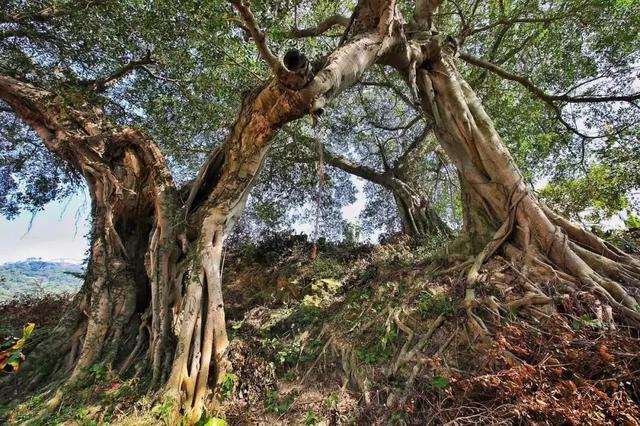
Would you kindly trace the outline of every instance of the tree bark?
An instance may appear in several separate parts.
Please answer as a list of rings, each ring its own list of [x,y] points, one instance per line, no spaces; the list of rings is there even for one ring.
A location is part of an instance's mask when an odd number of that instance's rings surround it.
[[[438,236],[449,238],[453,234],[451,228],[444,222],[433,208],[429,197],[414,189],[405,182],[395,178],[392,184],[389,188],[392,192],[397,205],[404,233],[415,238],[426,238]]]
[[[459,73],[455,65],[455,49],[445,37],[435,36],[426,50],[425,58],[417,70],[417,84],[423,107],[434,124],[437,138],[459,171],[466,194],[466,217],[478,235],[495,233],[477,258],[467,277],[468,285],[472,288],[478,277],[478,272],[483,262],[501,247],[506,247],[508,253],[524,256],[544,269],[560,268],[569,278],[560,278],[561,286],[571,292],[585,289],[602,298],[613,307],[619,317],[636,324],[640,324],[639,299],[628,290],[640,286],[640,261],[612,247],[594,235],[571,224],[542,205],[527,187],[520,172],[475,93]]]
[[[325,66],[300,90],[287,89],[286,85],[275,79],[263,87],[252,92],[246,99],[229,136],[224,143],[224,161],[215,185],[208,194],[202,195],[202,189],[212,185],[199,179],[194,182],[189,198],[188,213],[188,225],[190,229],[199,227],[188,272],[188,283],[183,300],[175,358],[165,390],[166,397],[182,401],[183,411],[190,422],[196,423],[202,413],[210,367],[210,359],[214,364],[214,380],[219,382],[226,368],[224,356],[228,343],[226,335],[221,286],[220,266],[223,243],[244,208],[250,190],[276,133],[283,125],[308,113],[320,114],[329,98],[355,82],[364,71],[382,57],[387,46],[383,42],[388,32],[387,27],[367,26],[327,58]],[[211,175],[206,164],[199,178]],[[215,163],[220,153],[215,152],[208,164]],[[371,19],[366,14],[355,19]],[[385,20],[375,20],[378,25]]]
[[[178,402],[175,416],[183,416],[188,424],[196,423],[202,415],[208,382],[218,382],[226,368],[225,355],[227,344],[221,282],[221,260],[224,241],[242,210],[276,132],[285,124],[306,114],[320,114],[328,99],[358,80],[363,72],[376,62],[382,61],[398,35],[398,26],[393,26],[395,5],[392,0],[363,1],[348,41],[329,56],[315,76],[282,69],[277,58],[267,55],[269,65],[277,69],[276,78],[249,93],[222,148],[216,148],[190,187],[186,204],[182,202],[158,147],[141,130],[114,127],[99,110],[71,105],[64,96],[6,76],[0,76],[0,96],[24,122],[36,131],[48,148],[63,159],[86,180],[92,200],[91,258],[83,288],[51,339],[40,346],[21,371],[21,376],[37,385],[49,373],[69,378],[47,405],[51,411],[60,404],[64,390],[75,383],[94,363],[103,362],[124,375],[132,365],[147,362],[152,372],[151,385],[162,387],[164,397]],[[53,360],[51,368],[38,369],[38,360]],[[239,9],[248,20],[253,17],[240,2]],[[263,36],[259,48],[266,48]]]
[[[0,76],[0,97],[10,105],[14,112],[38,133],[48,149],[62,158],[85,180],[92,202],[91,216],[92,220],[90,257],[83,287],[44,350],[25,363],[25,372],[35,366],[40,371],[31,378],[34,385],[46,375],[70,372],[70,383],[79,377],[97,361],[113,364],[123,361],[129,343],[135,339],[138,326],[144,326],[150,315],[143,315],[149,308],[148,298],[157,303],[168,305],[167,295],[168,279],[156,270],[160,263],[171,264],[179,251],[172,234],[172,210],[178,208],[176,190],[163,157],[155,144],[141,131],[130,128],[115,128],[99,111],[76,108],[60,96],[7,76]],[[168,327],[156,327],[164,318],[154,315],[148,338],[151,342],[166,339],[169,331]],[[163,244],[163,254],[157,259],[152,255]],[[59,356],[50,357],[52,352]]]

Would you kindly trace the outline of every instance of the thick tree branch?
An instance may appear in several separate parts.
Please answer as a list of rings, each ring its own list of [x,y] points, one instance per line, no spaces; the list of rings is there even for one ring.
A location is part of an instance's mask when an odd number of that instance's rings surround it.
[[[528,36],[517,46],[509,50],[496,61],[496,64],[500,65],[505,63],[515,56],[521,52],[528,46],[530,42],[537,38],[547,26],[545,24],[542,29],[538,29],[534,31]]]
[[[340,169],[348,173],[383,186],[388,187],[389,185],[387,175],[367,166],[353,162],[347,158],[331,152],[321,143],[322,148],[323,158],[326,163],[332,166]],[[310,137],[296,132],[286,127],[283,131],[295,140],[301,141],[306,148],[311,152],[315,152],[316,146],[316,140]],[[304,162],[316,161],[315,155],[308,155],[310,156],[300,159]]]
[[[428,139],[428,135],[432,132],[430,128],[426,127],[411,143],[397,159],[394,163],[394,169],[401,169],[405,164],[417,150],[421,148]]]
[[[305,55],[294,49],[287,52],[284,58],[284,62],[270,50],[266,42],[266,36],[258,27],[255,17],[247,5],[245,5],[242,0],[229,0],[241,16],[243,23],[243,28],[250,33],[254,41],[261,56],[265,61],[267,65],[280,84],[290,89],[298,90],[304,87],[313,77],[313,73],[311,70],[311,65]]]
[[[560,13],[552,16],[530,17],[525,17],[505,18],[496,20],[484,26],[470,29],[464,32],[464,36],[466,37],[489,30],[498,26],[511,26],[520,23],[548,23],[568,18],[575,12],[576,8],[564,13]]]
[[[388,160],[388,155],[387,157],[386,149],[384,143],[388,142],[388,140],[383,143],[382,143],[376,135],[373,136],[376,138],[376,143],[374,144],[378,147],[378,151],[382,161],[385,172],[390,172],[392,171],[392,167]]]
[[[21,12],[10,15],[0,15],[0,23],[16,23],[18,24],[26,22],[46,22],[54,18],[68,14],[72,10],[84,9],[104,3],[104,0],[80,0],[73,4],[59,5],[54,4],[32,12]]]
[[[56,135],[56,130],[47,117],[44,105],[46,100],[50,95],[49,93],[9,76],[0,75],[0,98],[13,110],[16,115],[23,119],[41,138],[50,149],[54,151],[51,147]]]
[[[299,38],[314,37],[322,35],[331,29],[337,26],[345,27],[349,26],[350,18],[337,14],[335,14],[320,22],[315,27],[303,28],[305,29],[292,28],[289,34],[289,38]]]
[[[64,14],[65,9],[54,5],[47,7],[35,12],[23,12],[17,13],[13,15],[7,15],[0,17],[0,22],[7,23],[21,23],[27,21],[43,22],[47,21],[52,18]]]
[[[92,80],[85,80],[80,82],[81,85],[85,86],[98,93],[103,92],[116,83],[131,72],[140,69],[145,69],[145,65],[154,63],[151,51],[147,51],[146,55],[139,59],[131,61],[104,78]]]
[[[12,38],[20,39],[23,38],[35,39],[44,40],[54,44],[60,43],[60,40],[55,37],[54,35],[43,32],[37,31],[33,29],[17,28],[9,30],[0,31],[0,40]]]
[[[346,158],[331,152],[322,145],[324,159],[327,164],[340,169],[350,174],[381,185],[385,187],[389,186],[388,180],[386,175],[366,166],[353,162]]]
[[[257,47],[260,54],[274,75],[279,79],[289,73],[280,58],[273,53],[271,51],[267,45],[265,33],[258,29],[258,24],[255,17],[247,5],[246,6],[242,0],[230,0],[231,3],[241,16],[245,27],[250,33]]]
[[[154,72],[146,66],[145,67],[144,65],[139,68],[142,70],[146,73],[151,77],[157,80],[173,83],[177,85],[181,85],[180,84],[185,82],[185,80],[174,79],[168,77],[162,76]]]
[[[307,114],[320,115],[327,100],[346,88],[356,83],[364,71],[374,65],[393,45],[383,43],[383,37],[377,32],[378,26],[363,26],[350,40],[327,57],[323,66],[304,87],[294,91],[280,80],[276,78],[250,92],[244,97],[242,111],[238,116],[225,145],[248,151],[242,154],[245,161],[226,164],[221,173],[220,182],[233,179],[239,174],[249,187],[252,183],[247,180],[246,176],[252,175],[259,170],[263,158],[275,135],[283,125]],[[223,208],[219,198],[220,194],[234,192],[218,183],[209,193],[202,194],[202,204],[194,203],[192,210],[197,208],[203,212],[214,207],[219,211]],[[244,198],[248,193],[245,186],[239,189],[238,197],[225,195],[225,211],[231,211],[233,203]],[[300,79],[300,73],[291,73]],[[371,20],[364,20],[368,25]],[[290,54],[285,56],[285,63]]]
[[[594,96],[570,96],[566,94],[558,95],[548,94],[536,86],[528,77],[512,73],[502,68],[497,65],[467,53],[461,52],[460,58],[473,65],[486,69],[503,78],[520,83],[524,87],[535,96],[542,100],[549,102],[586,103],[613,102],[617,101],[622,102],[629,102],[640,99],[640,93],[636,93],[628,95]]]
[[[0,31],[0,40],[4,40],[5,39],[14,37],[15,38],[23,38],[30,37],[33,33],[32,31],[28,31],[23,29],[12,29],[10,30]]]
[[[418,115],[412,119],[408,122],[404,124],[397,126],[387,125],[369,120],[370,124],[379,129],[387,131],[391,131],[406,130],[411,128],[417,123],[423,119],[422,115]]]
[[[528,77],[509,72],[495,64],[474,56],[467,53],[461,52],[458,57],[471,64],[483,68],[505,79],[519,83],[521,85],[537,98],[544,102],[553,109],[556,114],[557,118],[568,130],[581,137],[587,139],[597,139],[605,136],[608,134],[588,135],[577,129],[566,121],[562,116],[561,107],[555,102],[574,103],[590,103],[613,102],[626,102],[633,104],[636,100],[640,99],[640,93],[636,93],[628,95],[596,96],[570,96],[566,94],[558,95],[549,94],[537,87]]]
[[[415,110],[416,110],[416,104],[404,93],[397,87],[391,83],[387,81],[388,82],[372,81],[360,81],[359,84],[363,86],[382,87],[390,90],[400,99],[406,104]]]
[[[427,29],[431,30],[433,16],[442,2],[442,0],[417,0],[414,13],[414,20],[417,25],[421,28]]]

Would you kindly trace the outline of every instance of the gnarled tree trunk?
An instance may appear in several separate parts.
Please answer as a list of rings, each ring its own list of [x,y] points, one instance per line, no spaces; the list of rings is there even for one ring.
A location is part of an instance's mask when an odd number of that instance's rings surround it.
[[[98,111],[72,107],[63,97],[6,76],[0,76],[0,97],[11,106],[14,112],[36,131],[50,151],[58,155],[83,177],[91,197],[91,237],[90,257],[83,287],[50,339],[25,364],[23,376],[31,370],[30,383],[36,385],[47,375],[69,375],[68,383],[74,383],[96,362],[127,366],[131,364],[130,352],[137,353],[145,338],[153,348],[169,339],[168,315],[159,315],[169,305],[170,273],[181,253],[176,238],[175,213],[179,207],[177,193],[164,159],[157,146],[143,133],[135,129],[115,127]],[[170,361],[170,353],[158,354],[150,360],[154,367]],[[51,404],[59,403],[60,391]]]
[[[193,247],[187,274],[188,282],[180,311],[177,348],[173,365],[165,390],[168,397],[181,400],[189,422],[196,422],[202,413],[211,361],[215,370],[214,378],[219,381],[225,369],[224,354],[228,344],[226,335],[221,287],[220,265],[223,243],[244,208],[250,190],[276,133],[283,125],[308,113],[321,114],[327,99],[355,82],[364,71],[382,57],[387,46],[383,42],[391,21],[372,17],[373,12],[381,16],[388,6],[384,1],[375,7],[362,8],[356,22],[365,21],[362,27],[347,42],[328,57],[322,69],[314,77],[306,74],[302,78],[314,78],[310,81],[295,81],[291,84],[291,76],[281,70],[276,70],[277,78],[248,96],[224,145],[224,152],[215,152],[204,167],[193,185],[185,208],[188,225],[187,236],[197,228],[197,238],[189,238]],[[241,5],[239,10],[250,24],[252,18]],[[221,168],[213,171],[212,165],[220,163],[219,156],[225,156]],[[259,41],[263,36],[256,32],[253,37]],[[215,176],[215,185],[209,190],[212,185],[211,176]],[[269,57],[270,52],[262,51],[263,56]]]
[[[362,3],[347,42],[329,56],[315,76],[307,72],[307,63],[296,57],[296,69],[287,69],[268,51],[248,9],[240,2],[233,2],[254,34],[254,38],[276,76],[273,80],[249,93],[223,146],[215,149],[191,186],[187,202],[181,201],[160,151],[152,141],[137,129],[113,127],[100,111],[70,104],[63,96],[5,76],[0,76],[0,96],[22,120],[36,131],[50,150],[58,155],[85,178],[92,200],[91,258],[83,288],[51,339],[41,345],[27,362],[20,375],[36,385],[48,374],[68,379],[47,406],[52,409],[59,405],[65,388],[75,383],[94,363],[103,362],[125,374],[133,364],[151,366],[153,387],[162,386],[164,396],[178,402],[179,412],[190,425],[201,417],[209,381],[217,382],[226,368],[224,359],[227,344],[221,282],[221,258],[224,241],[241,212],[275,134],[284,124],[308,113],[320,114],[329,98],[355,82],[368,67],[384,59],[399,29],[393,25],[395,6],[393,1],[371,0]],[[55,363],[40,370],[38,362],[48,357]]]
[[[542,205],[527,187],[513,159],[500,138],[477,96],[455,67],[455,45],[441,36],[432,36],[429,45],[423,48],[424,58],[417,68],[417,85],[424,110],[433,121],[437,138],[459,171],[467,196],[465,207],[474,231],[479,235],[493,234],[469,271],[467,280],[470,290],[478,278],[478,272],[483,262],[502,246],[509,256],[523,259],[532,265],[531,271],[556,281],[557,292],[573,294],[585,290],[602,299],[623,319],[636,324],[640,324],[639,297],[634,295],[640,285],[640,261],[623,253],[594,235],[571,224]],[[530,291],[541,296],[538,300],[551,300],[540,288],[532,287]]]
[[[452,233],[451,229],[439,216],[431,204],[430,198],[398,179],[394,179],[394,181],[390,188],[396,201],[402,225],[403,232],[415,238],[423,238],[437,236],[441,236],[447,238],[451,237]]]

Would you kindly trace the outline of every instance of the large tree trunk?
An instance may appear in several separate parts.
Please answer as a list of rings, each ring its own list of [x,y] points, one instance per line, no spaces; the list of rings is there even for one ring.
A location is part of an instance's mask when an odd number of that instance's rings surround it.
[[[640,261],[623,253],[592,234],[571,224],[542,205],[527,187],[517,167],[476,95],[456,69],[452,44],[440,36],[434,36],[423,62],[417,72],[417,84],[423,107],[432,120],[439,141],[459,171],[466,194],[467,216],[476,235],[494,234],[476,260],[467,277],[469,288],[473,287],[483,261],[502,246],[512,258],[530,263],[539,275],[549,277],[557,282],[557,291],[573,294],[580,290],[586,290],[601,298],[612,307],[619,317],[636,324],[640,323],[639,298],[632,295],[640,285]],[[539,287],[530,290],[546,297]],[[553,272],[558,267],[562,273]]]
[[[212,361],[214,370],[214,381],[220,381],[226,368],[224,357],[227,344],[221,286],[221,265],[223,244],[244,207],[251,188],[277,132],[283,125],[308,113],[321,114],[327,99],[356,82],[363,72],[377,61],[388,47],[383,41],[391,21],[371,18],[371,13],[381,14],[388,6],[384,1],[374,8],[362,8],[357,20],[362,19],[369,24],[351,37],[349,41],[328,57],[323,68],[300,90],[287,88],[286,81],[276,79],[247,96],[233,128],[224,145],[224,151],[214,152],[192,186],[185,210],[188,218],[187,237],[196,229],[197,238],[190,237],[191,254],[187,274],[187,284],[180,312],[177,347],[171,372],[165,389],[167,397],[182,401],[183,411],[190,422],[196,422],[201,415]],[[212,170],[212,165],[221,163],[220,156],[225,157],[220,170]],[[212,182],[207,177],[215,176],[215,184],[210,191]],[[371,28],[371,22],[378,25]]]
[[[224,241],[241,212],[275,134],[284,124],[308,113],[320,114],[329,98],[355,82],[366,69],[384,58],[399,30],[393,24],[395,6],[393,2],[371,0],[363,2],[348,41],[325,60],[323,67],[315,76],[288,70],[277,74],[277,78],[246,95],[239,115],[222,147],[215,149],[192,185],[186,203],[181,202],[164,160],[155,144],[140,131],[112,126],[100,111],[71,105],[62,96],[6,76],[0,76],[0,96],[20,118],[37,132],[48,148],[66,161],[85,178],[92,200],[92,226],[91,257],[83,289],[51,339],[41,344],[22,370],[21,377],[37,385],[47,375],[66,377],[66,383],[48,403],[49,410],[58,406],[66,386],[76,383],[93,363],[104,362],[123,375],[134,365],[150,365],[152,373],[151,386],[162,386],[164,396],[178,402],[175,414],[182,415],[189,424],[197,422],[202,414],[208,382],[218,382],[226,367],[224,359],[228,343],[226,334],[221,282],[221,260]],[[39,362],[48,358],[53,362],[46,368],[40,368]],[[238,9],[246,13],[246,9],[240,2]]]
[[[86,373],[88,368],[98,362],[129,367],[133,358],[129,354],[137,354],[146,338],[153,356],[149,359],[155,370],[171,360],[170,353],[158,350],[165,347],[170,333],[168,312],[172,272],[181,253],[176,239],[175,213],[179,208],[177,192],[162,155],[156,145],[142,132],[130,128],[118,129],[105,119],[100,111],[75,108],[60,96],[3,75],[0,79],[0,97],[10,105],[16,114],[38,133],[48,149],[62,158],[85,180],[92,201],[90,257],[83,287],[53,334],[25,364],[21,377],[29,376],[29,385],[37,385],[48,375],[69,375],[68,383],[72,383]],[[51,405],[57,404],[61,395],[59,391]]]

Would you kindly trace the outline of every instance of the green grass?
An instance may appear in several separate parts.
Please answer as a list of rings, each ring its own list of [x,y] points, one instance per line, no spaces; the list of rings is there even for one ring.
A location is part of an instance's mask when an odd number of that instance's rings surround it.
[[[453,302],[449,296],[442,294],[435,295],[429,292],[425,291],[418,297],[417,304],[417,308],[424,318],[435,317],[441,315],[447,316],[453,314],[454,310]]]

